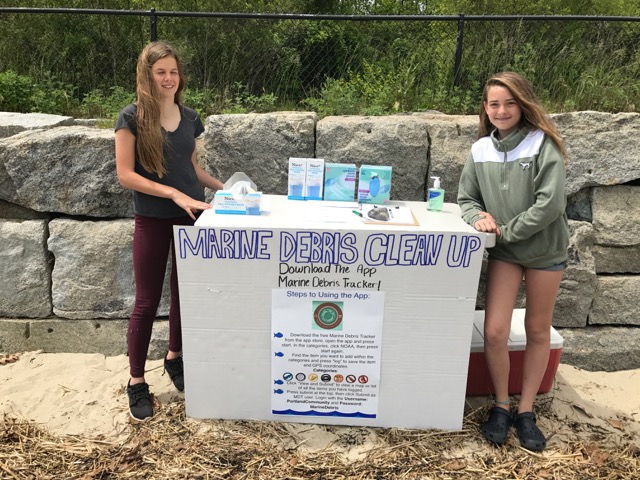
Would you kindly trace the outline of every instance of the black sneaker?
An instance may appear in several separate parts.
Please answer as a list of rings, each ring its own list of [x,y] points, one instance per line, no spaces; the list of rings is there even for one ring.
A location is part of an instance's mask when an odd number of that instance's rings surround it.
[[[164,363],[164,369],[168,374],[174,385],[180,392],[184,392],[184,377],[183,362],[182,355],[174,359],[168,360],[165,356]]]
[[[149,387],[147,383],[143,383],[132,385],[129,382],[127,388],[127,393],[129,401],[129,413],[132,418],[139,421],[145,421],[154,416],[154,410],[151,395],[149,391]]]

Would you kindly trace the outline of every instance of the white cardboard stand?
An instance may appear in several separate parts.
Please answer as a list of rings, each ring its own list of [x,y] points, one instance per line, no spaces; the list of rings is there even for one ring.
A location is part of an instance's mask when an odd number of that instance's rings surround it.
[[[211,210],[205,211],[194,227],[174,227],[181,303],[187,415],[194,418],[249,419],[331,424],[413,428],[461,429],[475,304],[484,247],[493,245],[495,237],[479,233],[462,221],[456,204],[445,204],[444,212],[428,212],[423,202],[392,202],[412,209],[419,226],[367,224],[353,211],[358,205],[337,206],[324,202],[291,201],[281,196],[265,196],[261,216],[217,215]],[[289,295],[296,299],[299,292],[324,295],[336,293],[350,297],[374,292],[384,306],[379,315],[382,333],[375,338],[379,348],[371,366],[379,375],[369,392],[376,398],[367,404],[371,414],[368,418],[339,416],[342,407],[336,407],[337,415],[273,415],[274,391],[292,396],[303,383],[308,386],[314,367],[300,363],[300,373],[305,372],[305,380],[275,378],[281,357],[291,357],[294,351],[279,347],[279,315],[284,309],[271,304],[273,298]],[[345,312],[345,323],[334,332],[341,336],[351,328]]]

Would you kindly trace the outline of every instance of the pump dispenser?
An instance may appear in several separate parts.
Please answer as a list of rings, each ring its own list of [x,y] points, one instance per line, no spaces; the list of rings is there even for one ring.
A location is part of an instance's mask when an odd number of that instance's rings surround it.
[[[440,186],[440,177],[435,177],[431,177],[434,181],[434,186],[428,189],[428,200],[427,209],[431,211],[443,211],[444,191]]]

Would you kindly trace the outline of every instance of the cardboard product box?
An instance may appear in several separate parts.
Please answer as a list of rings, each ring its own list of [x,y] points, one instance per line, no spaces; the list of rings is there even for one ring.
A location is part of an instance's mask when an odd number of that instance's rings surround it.
[[[306,184],[307,158],[290,157],[288,164],[288,199],[295,200],[305,200]]]
[[[381,204],[390,204],[390,197],[392,170],[392,166],[383,166],[363,165],[360,167],[358,188],[358,203]]]
[[[357,174],[357,169],[355,164],[335,163],[325,163],[324,200],[331,201],[344,201],[353,202],[355,198],[355,189]]]
[[[240,195],[234,195],[232,192],[222,190],[215,192],[214,199],[214,209],[217,214],[261,215],[261,207],[262,193],[258,192],[248,193]]]
[[[224,185],[223,190],[220,190],[215,193],[213,202],[215,213],[222,214],[261,215],[261,209],[262,193],[255,191],[256,186],[247,175],[242,172],[235,172]]]
[[[307,159],[305,186],[305,200],[323,200],[324,169],[324,159],[311,159]]]
[[[475,396],[492,395],[494,391],[484,353],[484,311],[476,311],[475,315],[467,380],[467,396]],[[510,361],[509,394],[516,395],[521,393],[521,388],[523,369],[524,352],[526,344],[526,336],[524,324],[525,309],[514,309],[508,343]],[[551,326],[551,350],[548,365],[539,389],[538,393],[545,393],[551,390],[560,361],[563,344],[563,337]]]

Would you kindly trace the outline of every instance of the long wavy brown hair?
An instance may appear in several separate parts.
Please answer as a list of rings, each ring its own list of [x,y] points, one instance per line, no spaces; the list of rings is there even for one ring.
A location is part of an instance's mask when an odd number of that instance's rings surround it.
[[[521,129],[526,127],[530,130],[539,129],[543,131],[551,138],[566,159],[566,152],[562,138],[558,131],[554,122],[549,116],[538,100],[531,84],[524,76],[515,72],[506,71],[494,75],[487,80],[483,92],[483,104],[480,109],[480,122],[478,134],[478,138],[488,136],[495,128],[491,123],[487,114],[484,108],[484,104],[487,100],[487,96],[489,88],[499,86],[507,88],[511,93],[522,112],[519,127]]]
[[[165,42],[150,42],[142,51],[138,58],[136,71],[137,85],[136,91],[137,103],[136,124],[137,128],[136,149],[138,159],[142,167],[150,173],[155,173],[161,178],[167,173],[163,157],[163,145],[165,140],[160,122],[160,94],[153,79],[152,66],[160,59],[171,56],[176,59],[179,75],[179,84],[174,99],[176,104],[181,105],[185,83],[182,64],[175,48]]]

